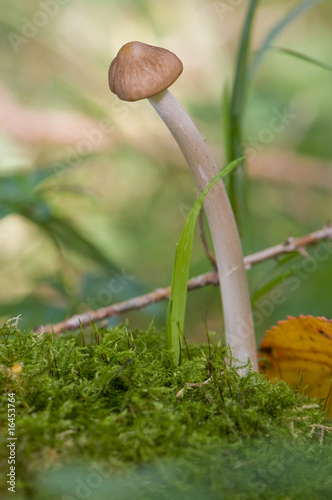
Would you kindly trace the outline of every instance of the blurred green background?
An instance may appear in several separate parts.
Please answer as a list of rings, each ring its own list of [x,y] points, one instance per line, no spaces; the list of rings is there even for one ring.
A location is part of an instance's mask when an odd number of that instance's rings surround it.
[[[226,82],[232,83],[239,39],[249,2],[193,0],[169,1],[126,0],[122,1],[60,0],[36,1],[2,0],[0,12],[1,43],[0,118],[1,133],[0,192],[0,264],[1,270],[0,315],[3,320],[21,314],[21,328],[59,321],[76,313],[99,308],[170,284],[175,248],[184,220],[197,195],[191,175],[173,139],[148,102],[122,103],[108,90],[107,73],[110,62],[124,43],[135,39],[175,51],[184,64],[184,72],[171,90],[194,119],[221,167],[225,160],[222,130],[222,93]],[[243,243],[247,254],[281,242],[289,235],[299,236],[320,228],[331,218],[332,175],[331,171],[332,73],[299,59],[273,50],[267,53],[250,83],[243,135],[248,157],[248,239]],[[326,258],[314,266],[302,256],[260,264],[248,272],[253,299],[258,337],[268,328],[288,315],[311,314],[331,318],[332,244],[325,249]],[[276,40],[274,45],[303,53],[331,65],[332,15],[330,1],[326,0],[315,6],[289,25]],[[215,288],[207,287],[189,294],[186,334],[190,340],[206,338],[202,317],[206,318],[209,329],[222,332],[219,291]],[[254,23],[251,53],[258,49],[269,31],[297,2],[261,1]],[[131,327],[146,328],[153,318],[158,326],[164,326],[166,302],[109,320],[111,325],[129,318]],[[210,266],[197,236],[194,243],[191,276],[210,270]],[[281,280],[277,285],[282,298],[275,304],[266,285],[291,270],[299,279],[298,287]]]

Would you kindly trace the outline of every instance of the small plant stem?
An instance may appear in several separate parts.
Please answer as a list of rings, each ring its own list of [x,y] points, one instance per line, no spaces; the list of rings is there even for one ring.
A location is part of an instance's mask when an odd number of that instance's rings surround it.
[[[219,181],[208,194],[204,203],[204,207],[209,225],[215,251],[223,305],[226,341],[233,351],[233,357],[243,363],[251,360],[253,370],[258,371],[255,337],[247,279],[243,259],[241,244],[235,220],[223,182]],[[167,90],[149,98],[151,104],[169,129],[180,148],[193,174],[197,188],[201,193],[207,185],[218,173],[218,168],[203,138],[190,118],[170,92]]]

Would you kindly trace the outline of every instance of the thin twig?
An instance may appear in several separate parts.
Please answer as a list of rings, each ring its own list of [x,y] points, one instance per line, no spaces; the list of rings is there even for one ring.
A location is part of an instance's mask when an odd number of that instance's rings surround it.
[[[201,210],[201,211],[198,218],[197,224],[198,234],[200,238],[204,250],[207,257],[210,261],[214,269],[217,271],[217,264],[216,259],[212,253],[209,247],[208,243],[206,239],[203,222],[203,210]]]
[[[211,375],[208,379],[203,382],[199,383],[187,383],[185,387],[181,388],[176,394],[176,399],[178,399],[182,396],[185,389],[186,388],[196,388],[201,387],[206,384],[207,384],[212,380],[212,376]]]
[[[106,318],[119,315],[129,311],[142,308],[146,306],[169,298],[170,287],[159,288],[147,294],[140,296],[96,310],[77,315],[59,323],[53,325],[49,324],[35,328],[35,332],[40,333],[48,331],[52,331],[57,334],[67,330],[71,330],[90,324],[91,321],[99,321]],[[316,244],[318,242],[325,239],[332,239],[332,226],[329,224],[319,230],[301,237],[297,238],[288,237],[284,243],[268,248],[256,253],[249,255],[244,258],[245,268],[248,270],[254,265],[264,261],[268,259],[275,258],[283,254],[291,252],[298,252],[304,255],[307,246]],[[217,271],[211,271],[188,280],[188,291],[194,290],[209,285],[217,286],[219,284]]]
[[[311,431],[309,435],[309,437],[312,437],[316,429],[317,431],[318,429],[318,433],[319,443],[322,444],[323,442],[324,436],[326,430],[329,434],[330,433],[332,432],[332,427],[325,426],[321,424],[312,424],[311,427]]]

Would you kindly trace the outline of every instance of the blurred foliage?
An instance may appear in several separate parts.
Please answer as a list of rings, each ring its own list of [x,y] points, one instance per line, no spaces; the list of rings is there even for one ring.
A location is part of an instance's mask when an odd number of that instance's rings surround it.
[[[113,0],[95,3],[88,0],[48,3],[48,10],[37,1],[3,0],[0,17],[2,79],[0,85],[1,122],[0,259],[2,278],[0,315],[5,318],[22,313],[22,326],[32,327],[43,322],[55,322],[78,312],[107,305],[170,283],[175,249],[184,220],[195,200],[194,184],[181,156],[164,126],[146,102],[122,103],[108,91],[107,67],[123,43],[136,39],[169,48],[182,59],[185,71],[172,90],[198,125],[222,167],[227,161],[223,152],[222,117],[227,115],[220,102],[223,88],[233,80],[237,50],[248,2],[237,2],[237,6],[207,0],[156,2],[129,0],[120,3]],[[281,51],[267,50],[249,85],[242,132],[243,148],[250,150],[250,168],[262,157],[268,170],[270,162],[279,162],[277,153],[293,151],[300,158],[306,156],[330,173],[332,148],[330,136],[332,110],[331,73],[309,62]],[[257,251],[283,241],[290,234],[297,236],[322,227],[331,216],[331,183],[324,186],[302,182],[308,174],[305,168],[297,186],[282,180],[251,177],[249,168],[246,223],[250,225],[244,246],[247,252]],[[259,299],[269,301],[269,284],[278,282],[286,297],[283,302],[265,308],[257,328],[258,335],[286,315],[310,314],[331,317],[330,285],[332,278],[331,258],[327,259],[305,277],[295,292],[279,277],[307,264],[303,256],[291,261],[268,262],[255,267],[249,272],[250,286],[259,308]],[[273,46],[303,54],[326,65],[331,65],[331,29],[332,15],[328,0],[323,0],[289,24],[273,41]],[[220,302],[217,289],[208,288],[189,294],[187,331],[191,338],[200,338],[206,334],[201,317],[205,315],[210,329],[221,330]],[[291,11],[287,0],[260,1],[253,26],[248,62],[264,43],[268,34]],[[166,303],[127,315],[135,326],[145,328],[153,315],[158,325],[164,325]],[[194,241],[192,275],[209,270],[209,263],[196,236]],[[260,138],[276,113],[293,115],[286,125],[264,142]]]

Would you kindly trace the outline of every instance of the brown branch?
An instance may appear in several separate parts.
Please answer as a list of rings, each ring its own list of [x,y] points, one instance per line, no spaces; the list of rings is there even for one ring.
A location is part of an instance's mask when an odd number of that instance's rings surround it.
[[[77,329],[80,325],[84,326],[88,325],[91,321],[99,321],[106,318],[119,315],[132,310],[139,309],[146,306],[169,298],[170,291],[170,287],[159,288],[147,294],[137,297],[96,310],[77,315],[57,324],[40,326],[34,330],[38,333],[52,331],[57,334],[63,331]],[[271,247],[245,257],[244,262],[247,270],[253,266],[268,259],[275,258],[283,254],[291,252],[298,252],[302,254],[306,254],[306,247],[325,239],[332,239],[332,226],[328,224],[322,229],[298,238],[288,237],[284,243]],[[188,291],[194,290],[209,285],[213,285],[217,286],[219,284],[217,272],[211,271],[188,280]]]

